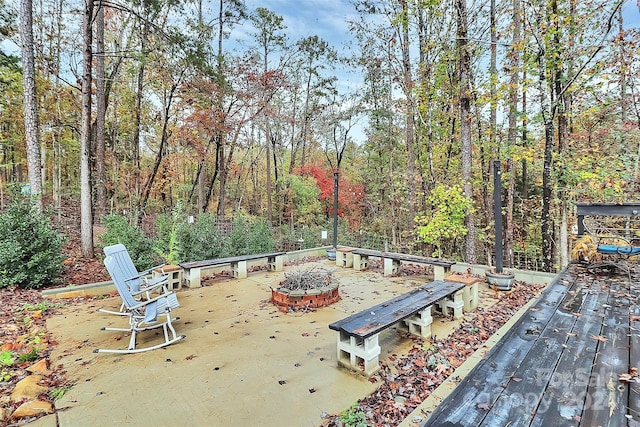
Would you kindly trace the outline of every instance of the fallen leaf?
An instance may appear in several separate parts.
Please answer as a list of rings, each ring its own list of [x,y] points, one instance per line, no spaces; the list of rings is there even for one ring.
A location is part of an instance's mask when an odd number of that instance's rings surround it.
[[[479,403],[475,406],[479,409],[481,409],[487,411],[491,408],[490,407],[487,403],[482,402],[484,403]]]
[[[592,338],[598,341],[605,342],[606,342],[609,340],[605,337],[600,335],[593,335]]]

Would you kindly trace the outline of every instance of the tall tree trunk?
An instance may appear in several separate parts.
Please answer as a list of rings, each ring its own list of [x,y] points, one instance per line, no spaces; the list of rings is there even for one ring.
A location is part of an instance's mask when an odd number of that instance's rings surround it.
[[[557,107],[557,154],[562,155],[566,148],[567,130],[567,114],[566,107],[567,103],[566,96],[564,89],[565,81],[565,77],[563,71],[563,66],[567,63],[571,63],[573,55],[569,55],[570,59],[562,64],[556,63],[552,75],[554,80],[553,85],[555,103]],[[562,177],[559,177],[557,196],[560,221],[558,233],[559,237],[559,259],[560,269],[568,265],[568,204],[566,198],[568,196],[565,190],[566,185]],[[551,5],[552,9],[552,16],[556,26],[554,33],[554,49],[561,50],[562,42],[560,38],[561,30],[559,21],[560,20],[557,0],[553,0]],[[566,78],[571,79],[571,74]],[[570,23],[569,31],[572,31]]]
[[[24,93],[23,106],[26,142],[27,167],[31,196],[38,210],[42,212],[42,191],[41,158],[39,142],[39,121],[38,117],[35,72],[34,48],[32,0],[21,0],[20,15],[21,13],[20,32],[22,43],[21,48],[23,72],[23,85]]]
[[[83,66],[82,89],[81,137],[80,150],[80,183],[81,201],[80,205],[81,211],[81,252],[83,257],[90,258],[94,257],[93,246],[93,222],[91,192],[90,161],[91,157],[92,89],[92,34],[93,0],[85,0],[85,7],[82,24],[83,32]]]
[[[170,112],[175,92],[178,86],[178,82],[174,82],[171,86],[169,92],[166,97],[163,113],[163,119],[160,144],[158,150],[154,164],[154,166],[150,176],[144,187],[144,189],[140,204],[140,213],[144,210],[149,199],[154,182],[166,153],[166,148],[169,136],[168,127],[170,116]]]
[[[408,221],[412,222],[416,215],[416,182],[415,171],[416,165],[415,142],[415,124],[414,109],[412,104],[413,94],[413,81],[410,56],[409,19],[409,9],[407,0],[400,0],[402,8],[402,36],[401,34],[402,45],[403,88],[406,94],[406,102],[405,139],[407,150],[407,178],[408,200]]]
[[[219,164],[218,170],[219,172],[219,188],[217,212],[218,218],[223,219],[225,218],[226,192],[226,163],[225,148],[224,137],[221,132],[217,132],[216,137],[216,145],[218,152],[217,156]]]
[[[137,223],[141,220],[141,203],[142,191],[140,161],[140,139],[142,119],[143,84],[145,71],[145,62],[140,60],[137,78],[136,100],[134,116],[134,132],[132,146],[132,153],[134,168],[134,185],[135,189],[134,194],[134,200],[132,208],[134,208],[134,222]],[[148,25],[145,20],[142,24],[141,44],[140,49],[141,54],[145,54],[146,40],[148,36]]]
[[[272,221],[272,198],[271,155],[271,130],[269,122],[266,113],[264,117],[265,129],[266,165],[266,181],[265,190],[267,194],[267,220],[270,225]]]
[[[218,18],[219,26],[218,25],[217,68],[217,91],[215,101],[215,108],[219,113],[219,117],[225,117],[223,110],[224,94],[223,96],[224,86],[224,74],[223,49],[222,45],[224,37],[223,26],[224,21],[223,16],[223,3],[221,0],[219,4]],[[225,219],[226,191],[226,185],[227,177],[225,163],[225,136],[221,130],[217,130],[215,137],[217,153],[216,156],[219,162],[217,169],[219,172],[219,189],[217,211],[217,217],[221,219]],[[225,124],[220,122],[219,128]]]
[[[490,98],[490,113],[488,158],[492,159],[494,154],[497,155],[497,159],[500,160],[500,147],[496,144],[497,136],[497,84],[498,80],[497,69],[497,40],[496,17],[496,4],[495,0],[490,0],[490,37],[491,41],[490,48],[490,80],[489,84]],[[489,160],[487,163],[488,168],[483,167],[483,183],[485,184],[484,195],[485,207],[489,224],[494,218],[494,204],[492,194],[489,183],[493,175],[493,161]],[[495,214],[502,214],[500,211]]]
[[[474,202],[472,180],[471,113],[470,72],[470,55],[468,49],[467,12],[466,0],[456,0],[457,22],[457,35],[459,70],[460,122],[460,131],[462,166],[463,192],[473,207]],[[472,263],[476,262],[475,230],[473,213],[469,212],[465,217],[465,225],[467,229],[467,234],[465,238],[465,252],[466,262]]]
[[[105,82],[105,68],[104,35],[105,19],[104,4],[99,4],[96,19],[96,48],[97,52],[96,65],[96,142],[95,146],[96,150],[96,175],[97,215],[99,219],[106,211],[107,204],[106,189],[106,170],[105,147],[105,127],[106,105]]]
[[[520,64],[520,49],[521,27],[520,0],[512,0],[512,27],[513,29],[510,56],[510,71],[509,94],[508,130],[507,139],[508,145],[512,150],[516,145],[517,133],[518,99]],[[513,215],[515,186],[515,177],[516,173],[513,158],[509,156],[507,162],[507,171],[509,178],[507,189],[505,236],[505,247],[506,263],[508,267],[513,267],[514,261],[514,219]]]

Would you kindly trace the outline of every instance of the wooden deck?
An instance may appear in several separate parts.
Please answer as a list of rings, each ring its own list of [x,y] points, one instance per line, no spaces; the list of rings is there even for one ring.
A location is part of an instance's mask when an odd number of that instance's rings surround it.
[[[541,296],[486,356],[436,409],[421,426],[547,426],[551,425],[574,426],[628,426],[640,420],[640,387],[638,373],[640,366],[640,306],[638,299],[640,280],[640,267],[636,265],[631,268],[631,282],[627,274],[618,270],[608,274],[602,271],[589,271],[582,265],[571,265],[552,282]]]

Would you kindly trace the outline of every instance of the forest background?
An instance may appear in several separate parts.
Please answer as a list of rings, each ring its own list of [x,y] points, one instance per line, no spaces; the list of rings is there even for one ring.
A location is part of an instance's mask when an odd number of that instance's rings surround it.
[[[74,224],[80,231],[82,256],[94,257],[94,226],[115,212],[136,226],[157,213],[191,215],[195,222],[212,215],[220,226],[241,218],[266,222],[282,249],[322,244],[320,230],[329,230],[327,243],[331,243],[334,187],[338,186],[339,243],[492,264],[494,253],[493,175],[501,178],[505,265],[550,271],[567,264],[576,201],[619,202],[637,199],[640,161],[640,113],[637,82],[640,63],[640,33],[627,22],[636,6],[622,0],[352,0],[345,20],[349,42],[338,47],[314,34],[290,39],[284,18],[265,6],[250,10],[241,0],[162,0],[122,1],[0,0],[0,34],[21,47],[20,56],[3,47],[0,56],[0,208],[4,209],[12,186],[31,194],[37,206],[60,216],[64,203],[77,204],[80,214]],[[302,1],[299,7],[314,7],[323,14],[322,2]],[[242,32],[242,42],[231,36]]]

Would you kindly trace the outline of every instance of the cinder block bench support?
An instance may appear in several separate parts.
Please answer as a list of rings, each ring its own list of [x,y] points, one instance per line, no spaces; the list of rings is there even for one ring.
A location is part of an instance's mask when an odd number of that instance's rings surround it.
[[[481,280],[477,277],[461,275],[462,274],[452,274],[444,280],[451,282],[456,282],[464,284],[465,286],[462,290],[462,295],[464,306],[463,308],[465,312],[472,312],[479,306],[479,297],[478,286]]]
[[[242,279],[247,278],[247,261],[245,260],[240,260],[242,261],[232,262],[231,265],[232,273],[234,278]]]
[[[356,253],[353,253],[353,266],[354,270],[359,271],[366,270],[368,267],[368,255],[364,255]]]
[[[384,276],[389,276],[398,273],[400,266],[400,260],[393,258],[386,258],[385,256],[384,261]]]
[[[360,338],[353,336],[341,331],[337,332],[337,359],[339,364],[344,367],[351,369],[362,369],[365,376],[370,376],[379,370],[379,355],[381,350],[378,341],[379,334],[375,334],[367,338]]]
[[[464,306],[463,293],[462,289],[455,293],[448,296],[435,303],[444,315],[452,315],[455,320],[463,318],[463,310]]]
[[[353,257],[352,248],[338,248],[336,251],[336,265],[340,267],[347,268],[351,268],[353,265]]]
[[[434,280],[444,280],[450,273],[451,275],[451,265],[447,266],[433,265],[434,275]]]
[[[431,339],[432,335],[431,324],[433,323],[432,310],[433,306],[431,305],[398,323],[397,329],[416,335],[420,336],[426,339]]]
[[[184,268],[183,277],[186,286],[190,288],[197,288],[201,287],[201,268]]]
[[[268,266],[270,271],[282,271],[284,267],[284,255],[278,255],[274,256],[269,256],[268,259]]]

